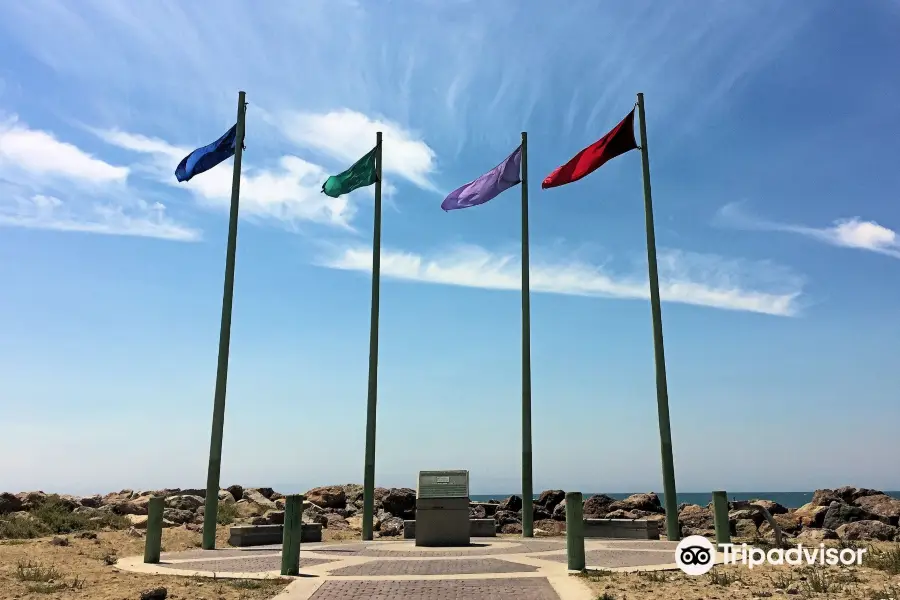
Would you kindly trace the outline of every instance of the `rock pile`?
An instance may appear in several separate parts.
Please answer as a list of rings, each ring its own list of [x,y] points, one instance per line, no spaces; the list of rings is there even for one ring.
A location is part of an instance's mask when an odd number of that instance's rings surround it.
[[[817,490],[810,503],[792,510],[770,500],[758,500],[773,516],[787,538],[807,543],[830,539],[855,540],[900,540],[900,500],[875,490],[845,486],[840,488]],[[99,520],[106,514],[121,515],[135,530],[146,529],[148,500],[154,495],[165,497],[164,527],[182,526],[196,530],[202,529],[205,506],[205,489],[166,489],[151,491],[124,490],[102,496],[53,496],[55,502],[65,510]],[[363,487],[355,483],[313,488],[307,492],[302,516],[304,523],[317,523],[331,530],[362,530]],[[284,496],[270,488],[247,488],[235,485],[219,491],[220,523],[253,524],[282,524],[284,520]],[[584,518],[648,519],[659,521],[661,531],[665,531],[665,513],[658,496],[651,492],[616,500],[605,494],[592,495],[583,501]],[[378,537],[402,536],[404,519],[415,519],[416,492],[408,488],[376,488],[374,529]],[[494,519],[498,533],[520,533],[522,525],[522,500],[518,495],[503,499],[470,503],[470,519]],[[547,489],[534,501],[533,508],[535,527],[549,533],[559,533],[565,521],[565,491]],[[50,497],[42,492],[0,493],[0,519],[32,518],[30,513]],[[729,518],[733,536],[748,538],[772,537],[771,528],[759,512],[730,506]],[[678,518],[684,535],[714,536],[712,507],[683,503],[678,510]]]

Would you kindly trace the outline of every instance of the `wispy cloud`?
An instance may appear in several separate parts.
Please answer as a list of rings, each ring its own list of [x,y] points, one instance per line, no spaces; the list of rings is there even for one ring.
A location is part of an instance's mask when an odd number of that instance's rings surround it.
[[[166,214],[166,207],[160,202],[147,203],[127,184],[131,172],[128,167],[113,165],[70,143],[61,140],[51,132],[30,127],[15,116],[0,122],[0,180],[2,187],[0,198],[0,226],[153,238],[181,241],[195,241],[201,238],[200,231],[177,222]]]
[[[27,199],[20,199],[12,206],[0,206],[0,226],[10,226],[26,228],[112,235],[145,237],[187,242],[201,240],[201,234],[199,230],[180,225],[166,216],[164,206],[159,203],[149,204],[140,200],[131,209],[121,205],[94,203],[88,209],[74,210],[54,196],[35,195]]]
[[[399,175],[421,188],[432,190],[436,189],[428,177],[435,171],[435,153],[419,136],[396,123],[382,118],[373,118],[356,111],[342,109],[323,113],[306,113],[300,112],[286,113],[282,119],[282,127],[286,136],[302,146],[320,151],[333,158],[346,162],[348,166],[372,149],[375,144],[376,132],[381,131],[383,135],[383,169],[385,173]]]
[[[767,263],[750,263],[713,256],[674,251],[660,253],[660,293],[664,301],[730,310],[751,312],[782,316],[793,316],[799,312],[798,301],[802,292],[802,280],[786,270]],[[500,290],[521,290],[521,261],[512,254],[495,253],[477,246],[461,246],[431,257],[404,251],[382,251],[381,272],[385,277],[409,281]],[[584,262],[561,259],[541,260],[539,256],[531,265],[531,288],[533,292],[628,299],[645,299],[650,296],[646,277],[636,272],[624,275],[607,272],[604,268]],[[347,247],[335,251],[318,261],[319,266],[345,270],[371,272],[372,251],[361,247]],[[752,287],[757,283],[769,289],[763,290]]]
[[[831,226],[818,228],[809,226],[771,221],[754,216],[743,210],[742,203],[728,203],[720,209],[716,216],[716,221],[719,225],[741,229],[784,232],[801,235],[834,246],[871,251],[900,259],[900,241],[895,231],[875,222],[856,217],[835,220]]]
[[[51,133],[45,131],[33,129],[18,121],[17,117],[13,117],[0,122],[0,170],[11,180],[15,176],[9,172],[15,170],[27,176],[57,176],[65,178],[97,183],[122,182],[127,178],[129,170],[125,167],[115,166],[97,158],[73,145],[59,140]]]
[[[291,155],[283,155],[268,167],[259,167],[246,160],[242,165],[241,188],[241,210],[246,216],[268,219],[288,224],[304,221],[322,223],[348,229],[356,209],[349,197],[331,198],[321,193],[321,186],[327,174],[323,167]],[[208,171],[186,183],[177,183],[173,175],[174,167],[191,149],[173,145],[163,140],[118,130],[95,130],[96,134],[109,143],[130,151],[145,155],[150,161],[139,162],[133,166],[133,171],[147,173],[158,182],[189,190],[202,205],[220,209],[229,206],[232,183],[232,169],[219,167]]]

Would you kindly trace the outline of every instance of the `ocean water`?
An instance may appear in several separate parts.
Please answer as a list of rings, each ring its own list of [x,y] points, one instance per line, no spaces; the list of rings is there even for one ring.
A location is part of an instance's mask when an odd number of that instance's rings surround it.
[[[750,492],[728,493],[729,500],[747,500],[762,499],[774,501],[788,508],[797,508],[807,503],[812,499],[813,492]],[[686,503],[702,505],[708,505],[712,500],[711,493],[689,493],[677,493],[678,503]],[[471,494],[469,500],[485,502],[492,499],[501,500],[513,494]],[[605,493],[616,500],[627,498],[632,493]],[[900,499],[900,491],[888,491],[884,493]],[[584,493],[582,497],[587,498],[595,493]],[[660,500],[664,503],[664,494],[659,493]],[[539,496],[535,495],[535,499]]]

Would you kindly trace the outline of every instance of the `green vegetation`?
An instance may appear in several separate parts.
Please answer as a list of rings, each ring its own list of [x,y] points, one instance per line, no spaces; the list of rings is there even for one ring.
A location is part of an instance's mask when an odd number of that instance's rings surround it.
[[[73,512],[70,505],[56,495],[51,495],[25,515],[14,515],[0,518],[0,539],[30,539],[57,534],[67,534],[81,531],[105,529],[126,529],[130,523],[124,516],[102,511],[82,512]]]

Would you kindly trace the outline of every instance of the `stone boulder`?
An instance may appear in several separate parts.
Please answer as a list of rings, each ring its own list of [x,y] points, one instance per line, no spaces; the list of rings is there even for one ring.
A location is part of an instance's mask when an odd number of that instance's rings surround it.
[[[799,518],[801,523],[805,527],[817,528],[822,527],[826,512],[828,511],[828,506],[823,506],[810,502],[796,509],[792,514]]]
[[[470,504],[469,511],[469,519],[483,519],[487,518],[486,510],[482,505],[476,504]]]
[[[621,501],[627,507],[626,510],[632,511],[636,510],[643,511],[647,513],[663,513],[664,511],[659,498],[656,493],[651,492],[642,494],[634,494]]]
[[[565,492],[562,490],[546,490],[541,492],[537,500],[535,501],[535,505],[543,508],[551,514],[556,506],[565,499]]]
[[[714,519],[712,511],[709,508],[693,504],[687,504],[679,511],[678,518],[682,527],[694,531],[707,531],[714,530]]]
[[[244,488],[239,485],[232,485],[224,489],[226,489],[230,493],[235,501],[237,501],[243,498],[243,494]]]
[[[521,510],[523,505],[522,498],[516,495],[512,495],[500,502],[498,506],[497,511],[507,511],[516,512]]]
[[[303,507],[304,509],[301,517],[303,523],[316,523],[325,526],[327,525],[328,521],[327,515],[322,507],[310,502],[304,502]]]
[[[617,509],[610,512],[606,514],[603,518],[610,519],[622,519],[635,520],[641,518],[642,515],[638,514],[638,513],[621,509]]]
[[[842,540],[871,540],[890,541],[895,539],[898,533],[898,527],[890,525],[880,521],[870,520],[859,520],[839,526],[836,530],[837,536]]]
[[[482,508],[486,516],[485,518],[493,516],[496,512],[498,508],[498,503],[482,502],[470,502],[470,507],[478,506]]]
[[[325,513],[326,522],[323,526],[328,529],[337,530],[345,530],[350,528],[348,521],[338,513]]]
[[[829,529],[836,530],[842,525],[858,521],[869,520],[881,521],[888,525],[891,519],[877,515],[857,506],[836,502],[832,502],[824,515],[822,526]]]
[[[552,513],[542,506],[538,505],[533,505],[532,510],[533,519],[534,521],[550,519],[552,517]]]
[[[802,529],[801,519],[793,513],[773,514],[773,519],[779,526],[782,532],[786,534],[794,534],[798,532]],[[759,533],[764,536],[775,535],[767,519],[759,527]]]
[[[147,515],[148,511],[149,496],[142,500],[137,499],[134,501],[128,500],[126,501],[122,500],[106,504],[102,508],[106,508],[110,512],[120,515]]]
[[[324,486],[311,489],[306,492],[305,496],[308,501],[323,508],[344,508],[347,501],[346,493],[341,486]]]
[[[515,512],[506,510],[499,510],[494,514],[494,519],[498,526],[501,527],[506,524],[513,523],[520,523],[519,515]]]
[[[890,524],[896,526],[900,521],[900,499],[895,498],[882,494],[874,494],[860,497],[855,500],[856,505],[872,513],[888,519]]]
[[[776,502],[770,500],[760,499],[757,499],[750,501],[754,504],[762,507],[766,509],[771,515],[784,514],[790,512],[787,508],[780,504]]]
[[[236,502],[236,499],[230,491],[226,489],[221,489],[218,494],[218,502],[221,504],[232,504]]]
[[[205,499],[201,497],[193,495],[176,495],[165,498],[165,506],[169,508],[191,511],[196,511],[197,509],[205,504]]]
[[[363,486],[358,484],[346,484],[340,487],[344,490],[347,506],[353,505],[360,510],[363,506]]]
[[[517,523],[509,523],[505,524],[500,527],[500,533],[507,534],[522,534],[522,527],[521,523],[515,522]]]
[[[361,514],[348,518],[347,521],[349,528],[353,530],[360,531],[362,530],[362,526],[363,518]],[[376,515],[373,519],[373,531],[377,531],[380,529],[381,521]]]
[[[837,533],[829,529],[822,529],[808,528],[803,530],[795,537],[796,541],[809,545],[815,545],[824,541],[838,539]]]
[[[822,506],[828,506],[835,501],[847,504],[853,504],[860,498],[873,495],[882,495],[883,493],[879,491],[866,488],[859,488],[851,486],[844,486],[836,489],[822,489],[816,490],[810,503]]]
[[[608,513],[617,508],[611,508],[616,501],[607,495],[603,494],[597,494],[585,499],[583,505],[583,514],[584,518],[603,518]],[[624,509],[628,507],[621,506]]]
[[[92,508],[99,508],[102,503],[102,497],[96,493],[95,495],[85,496],[80,498],[79,504],[83,507]]]
[[[167,508],[163,510],[163,518],[179,525],[193,521],[195,516],[194,511],[172,508]]]
[[[271,506],[267,505],[263,505],[244,499],[235,502],[236,513],[243,518],[249,518],[261,516],[268,510],[276,510],[275,504],[271,502]]]
[[[735,520],[733,526],[734,530],[734,534],[736,537],[749,538],[755,538],[758,534],[758,526],[755,520],[746,518],[745,518]]]
[[[552,519],[556,521],[565,521],[566,507],[566,501],[564,498],[560,503],[555,506],[552,515]]]
[[[46,501],[48,495],[41,491],[32,491],[28,492],[22,492],[15,495],[20,501],[21,510],[29,511],[37,508]]]
[[[737,509],[729,511],[729,521],[734,522],[745,520],[752,520],[757,528],[765,519],[763,515],[757,509],[747,509]]]
[[[404,523],[402,518],[396,516],[392,516],[382,520],[379,530],[382,536],[400,536],[403,532]]]
[[[275,503],[267,497],[258,489],[254,489],[245,489],[242,496],[242,500],[255,504],[266,510],[272,510],[276,509]]]
[[[262,518],[265,519],[266,524],[283,525],[285,518],[285,514],[283,510],[269,510],[264,514]]]
[[[409,488],[390,488],[389,492],[382,500],[382,506],[386,512],[397,517],[406,517],[413,518],[415,514],[416,504],[416,491]]]

